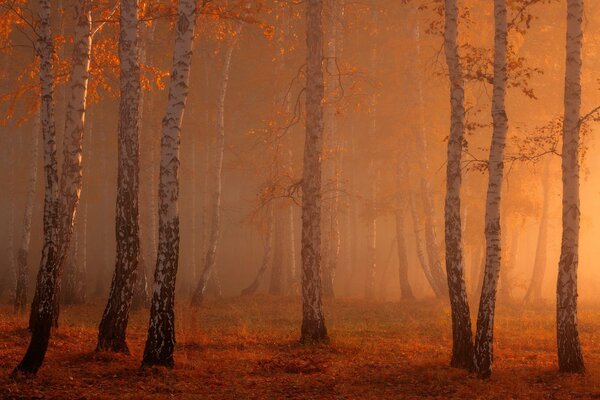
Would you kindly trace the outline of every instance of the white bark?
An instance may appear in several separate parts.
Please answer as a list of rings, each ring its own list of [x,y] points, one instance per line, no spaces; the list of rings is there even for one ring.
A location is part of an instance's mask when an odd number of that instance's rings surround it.
[[[173,62],[167,107],[162,124],[159,195],[159,239],[149,326],[142,366],[159,365],[173,367],[174,363],[173,354],[175,342],[174,310],[175,282],[179,259],[179,214],[178,210],[179,180],[178,175],[181,125],[189,90],[189,80],[191,67],[194,32],[197,17],[195,0],[180,0],[178,7],[178,18],[176,26],[176,35],[173,56]]]
[[[507,33],[507,7],[506,0],[494,0],[495,31],[493,92],[492,105],[493,131],[488,165],[489,175],[486,203],[485,226],[486,248],[486,259],[483,285],[479,307],[475,345],[475,365],[479,375],[485,378],[491,376],[493,357],[493,333],[496,296],[501,263],[501,196],[504,166],[504,152],[508,127],[508,122],[505,106],[507,75],[507,50],[508,44]]]
[[[44,219],[44,244],[30,321],[32,336],[26,355],[17,368],[18,371],[35,373],[42,363],[47,349],[51,325],[58,317],[58,298],[61,271],[73,230],[73,223],[81,188],[81,171],[82,147],[91,46],[91,6],[89,1],[78,2],[75,6],[75,30],[70,84],[65,123],[62,175],[59,188],[57,176],[54,131],[52,57],[53,53],[53,46],[50,28],[50,1],[40,0],[40,40],[38,49],[41,59],[40,77],[42,88],[42,101],[41,116],[45,153],[44,162],[46,173],[46,185]]]
[[[451,125],[448,142],[446,183],[447,187],[445,203],[446,268],[452,315],[453,344],[451,366],[470,369],[474,363],[472,355],[473,349],[471,325],[464,278],[464,272],[462,248],[461,209],[460,195],[461,185],[461,163],[465,113],[463,81],[458,50],[457,38],[458,34],[458,0],[445,0],[445,17],[444,48],[449,72],[450,88]]]
[[[305,140],[302,191],[302,283],[303,317],[301,333],[301,341],[305,343],[322,341],[327,339],[327,335],[322,308],[321,278],[321,191],[323,135],[323,108],[322,104],[324,96],[323,60],[323,35],[322,20],[323,0],[307,0],[306,5],[306,14],[307,70],[306,93],[306,136]]]
[[[120,90],[118,140],[118,175],[116,209],[116,254],[115,267],[108,301],[100,325],[97,349],[128,353],[128,347],[126,343],[126,331],[131,303],[133,297],[140,257],[139,220],[139,133],[141,88],[140,79],[138,19],[138,0],[120,0],[120,28],[119,49],[120,71]]]
[[[214,158],[214,163],[211,169],[211,181],[212,189],[210,209],[210,227],[203,271],[193,296],[192,304],[197,305],[202,303],[204,294],[206,290],[208,282],[215,268],[218,245],[221,233],[221,209],[223,162],[225,147],[225,106],[229,80],[232,55],[243,27],[242,22],[236,22],[232,39],[225,46],[222,59],[223,61],[219,84],[217,104],[217,115],[216,140]]]
[[[561,372],[584,372],[584,364],[579,339],[577,323],[577,279],[580,220],[579,176],[580,115],[581,101],[581,55],[583,36],[582,26],[584,9],[583,0],[567,0],[566,66],[565,75],[562,164],[563,197],[562,202],[562,237],[557,286],[557,335],[559,368]]]

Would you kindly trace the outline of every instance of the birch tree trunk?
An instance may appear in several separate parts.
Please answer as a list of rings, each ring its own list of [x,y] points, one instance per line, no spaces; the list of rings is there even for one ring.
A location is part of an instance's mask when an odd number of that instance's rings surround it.
[[[492,372],[493,352],[493,334],[496,296],[501,264],[501,197],[504,166],[504,152],[508,127],[508,122],[505,105],[507,74],[507,9],[506,0],[494,0],[495,36],[493,91],[492,106],[493,130],[489,159],[489,179],[487,192],[485,221],[486,255],[485,271],[477,321],[477,329],[475,341],[475,366],[481,378],[489,378]]]
[[[197,17],[195,0],[179,0],[175,42],[173,56],[173,66],[169,88],[169,94],[166,112],[162,124],[159,194],[159,238],[148,334],[143,357],[142,366],[160,365],[172,368],[174,364],[173,354],[175,342],[174,306],[176,277],[179,259],[179,218],[178,207],[179,185],[179,154],[181,126],[189,89],[189,82],[195,25]]]
[[[61,298],[62,304],[69,305],[75,304],[75,298],[74,294],[77,276],[78,248],[78,232],[77,232],[79,221],[77,214],[74,221],[73,234],[67,252],[64,263],[64,271],[62,279],[63,283],[61,293]]]
[[[210,227],[203,271],[192,298],[192,306],[198,306],[202,304],[209,280],[215,268],[217,252],[221,231],[221,212],[222,178],[223,160],[225,148],[225,105],[229,79],[231,62],[234,49],[243,26],[240,22],[236,22],[236,25],[233,36],[224,51],[223,58],[223,62],[219,86],[217,104],[217,121],[215,155],[214,162],[211,173],[212,186],[210,218]]]
[[[267,212],[266,233],[263,246],[263,256],[261,265],[253,282],[246,288],[242,290],[241,295],[244,296],[255,294],[259,287],[263,276],[272,263],[272,253],[273,239],[274,223],[272,206],[269,206],[269,210]]]
[[[446,178],[447,190],[445,202],[445,230],[446,252],[446,268],[452,317],[452,330],[453,344],[451,360],[451,366],[468,369],[473,369],[473,348],[471,322],[464,278],[464,270],[462,249],[461,208],[460,196],[461,182],[461,163],[465,113],[464,102],[464,88],[457,43],[458,29],[458,0],[445,0],[445,19],[444,48],[449,72],[450,86],[451,126],[448,142],[447,161],[447,174]]]
[[[323,108],[322,103],[324,96],[323,59],[323,35],[322,20],[323,0],[307,0],[306,5],[307,80],[306,85],[306,133],[304,155],[302,190],[302,293],[303,315],[301,331],[301,343],[321,342],[328,339],[322,307],[321,270],[321,195],[322,187],[321,183],[323,138]]]
[[[32,219],[37,185],[38,167],[39,140],[40,130],[39,119],[37,119],[32,130],[31,159],[31,172],[23,222],[20,247],[18,251],[17,260],[17,272],[15,292],[14,307],[15,312],[24,313],[26,308],[27,298],[27,285],[29,274],[29,267],[28,262],[31,234]]]
[[[148,149],[145,148],[144,143],[140,141],[140,165],[142,165],[142,154],[149,153],[150,165],[145,168],[140,168],[146,170],[146,177],[141,175],[140,189],[146,184],[146,198],[144,203],[147,207],[140,207],[140,256],[136,281],[131,308],[135,310],[148,306],[150,301],[147,266],[153,264],[155,260],[155,252],[157,247],[155,241],[155,223],[156,213],[153,205],[155,200],[154,167],[154,129],[148,128],[148,138],[145,142]],[[149,60],[152,65],[152,59],[148,55],[148,50],[153,43],[156,24],[152,24],[139,34],[139,57],[141,66]],[[140,98],[139,127],[140,132],[144,132],[145,111],[154,112],[154,97],[147,98],[145,91],[141,90]]]
[[[131,303],[137,276],[140,256],[139,223],[139,141],[140,103],[141,93],[140,80],[138,14],[138,0],[120,0],[120,30],[119,49],[120,71],[120,96],[118,138],[118,181],[116,209],[116,259],[109,297],[99,328],[97,349],[130,354],[126,341],[126,331]]]
[[[440,247],[436,230],[437,222],[434,204],[431,191],[431,187],[429,179],[429,170],[427,133],[425,129],[425,105],[423,93],[423,82],[426,78],[422,75],[421,58],[421,28],[418,20],[418,16],[414,16],[417,20],[416,33],[416,52],[417,56],[413,66],[417,72],[415,77],[415,81],[418,106],[419,125],[419,129],[414,130],[420,173],[419,185],[422,196],[422,204],[424,212],[425,241],[430,272],[431,270],[432,283],[435,287],[434,291],[438,298],[445,298],[448,289],[440,257]]]
[[[416,209],[415,200],[415,195],[411,192],[409,195],[409,207],[413,224],[413,232],[415,240],[415,244],[417,259],[422,269],[426,279],[437,298],[439,298],[443,295],[440,291],[440,289],[436,284],[427,259],[423,246],[419,220]]]
[[[577,323],[577,278],[580,220],[579,173],[580,112],[581,104],[581,53],[583,37],[582,26],[584,9],[583,0],[567,0],[566,66],[565,77],[562,163],[563,198],[562,203],[562,233],[561,252],[558,271],[557,290],[557,336],[559,371],[564,372],[577,373],[585,370],[579,339]]]
[[[546,270],[547,256],[547,240],[548,232],[549,202],[550,198],[549,191],[549,163],[547,160],[544,165],[543,180],[543,201],[539,227],[533,271],[530,283],[524,299],[525,303],[534,303],[538,301],[542,298],[542,286]]]
[[[36,288],[36,292],[30,316],[31,339],[27,352],[15,371],[26,373],[35,374],[43,362],[49,341],[51,325],[58,316],[58,301],[62,268],[73,230],[73,223],[80,194],[82,178],[81,162],[82,158],[82,146],[91,50],[91,22],[90,1],[78,1],[75,6],[76,17],[70,86],[65,123],[62,174],[57,194],[56,162],[54,136],[52,57],[53,47],[50,25],[50,3],[46,0],[40,0],[40,39],[38,51],[41,57],[42,111],[42,128],[44,136],[45,148],[46,189],[44,219],[44,244]]]

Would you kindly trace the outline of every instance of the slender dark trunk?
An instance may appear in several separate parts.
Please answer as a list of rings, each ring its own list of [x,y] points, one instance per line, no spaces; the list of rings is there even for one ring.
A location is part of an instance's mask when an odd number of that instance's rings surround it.
[[[403,215],[404,205],[402,199],[402,192],[403,194],[401,178],[404,174],[402,170],[402,163],[398,160],[396,168],[396,198],[395,223],[397,247],[399,280],[402,300],[414,300],[414,295],[408,277],[409,264],[407,254],[406,246],[405,223]]]
[[[263,276],[272,263],[272,258],[273,236],[274,226],[273,211],[270,205],[267,214],[265,228],[266,232],[265,233],[263,248],[263,256],[261,265],[253,282],[249,286],[242,290],[241,295],[244,296],[255,294],[259,287]]]
[[[216,260],[219,240],[221,233],[221,209],[223,160],[225,148],[225,113],[226,97],[228,89],[231,62],[233,53],[238,36],[241,34],[242,26],[240,22],[236,22],[234,37],[227,43],[224,51],[217,103],[217,137],[215,149],[215,157],[211,172],[212,188],[210,220],[210,226],[203,270],[193,295],[191,304],[194,306],[198,306],[202,304],[207,286],[213,272],[216,266]]]
[[[283,228],[281,214],[281,210],[276,210],[275,214],[274,229],[274,247],[273,258],[269,291],[269,294],[277,296],[283,295],[284,261],[284,249],[283,247],[284,243]]]
[[[548,229],[549,207],[550,196],[549,193],[549,162],[544,163],[543,182],[543,196],[542,213],[540,219],[534,265],[532,276],[528,289],[524,298],[524,302],[529,303],[534,303],[538,301],[542,298],[542,286],[545,274],[547,261],[547,243]]]

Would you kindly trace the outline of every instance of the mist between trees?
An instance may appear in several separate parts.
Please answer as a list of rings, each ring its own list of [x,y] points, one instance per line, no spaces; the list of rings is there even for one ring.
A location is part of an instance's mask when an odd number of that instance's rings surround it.
[[[351,298],[372,302],[402,302],[402,308],[427,298],[450,308],[452,348],[447,350],[450,364],[488,378],[492,372],[495,306],[557,304],[558,369],[565,372],[585,371],[577,324],[577,300],[597,303],[600,278],[597,268],[599,157],[595,135],[598,120],[599,8],[592,2],[547,0],[443,0],[384,1],[308,0],[302,2],[269,0],[139,1],[0,0],[1,222],[0,297],[18,313],[29,313],[30,346],[14,373],[35,374],[41,367],[51,334],[60,324],[59,310],[72,305],[106,305],[99,327],[97,350],[129,353],[126,337],[129,312],[150,307],[150,321],[142,365],[174,367],[175,326],[174,303],[202,309],[207,302],[262,293],[295,298],[303,316],[297,337],[305,344],[328,342],[326,301]]]

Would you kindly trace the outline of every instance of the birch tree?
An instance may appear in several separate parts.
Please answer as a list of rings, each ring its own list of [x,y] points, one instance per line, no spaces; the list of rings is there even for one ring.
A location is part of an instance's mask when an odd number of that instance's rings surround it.
[[[486,256],[483,286],[480,300],[475,341],[475,365],[480,377],[487,378],[491,375],[493,356],[493,333],[496,296],[501,264],[501,197],[504,168],[504,152],[508,127],[508,122],[505,105],[507,74],[507,7],[506,0],[494,0],[495,37],[494,42],[494,69],[492,107],[493,131],[489,159],[489,177],[486,201],[485,226],[486,248]]]
[[[538,301],[542,298],[542,286],[545,274],[547,259],[548,224],[550,195],[549,170],[549,162],[546,161],[543,168],[543,174],[542,183],[543,191],[542,210],[540,218],[533,270],[531,280],[523,302],[530,303]]]
[[[562,202],[562,236],[557,285],[557,336],[559,371],[564,372],[583,372],[585,368],[579,338],[577,323],[577,279],[580,220],[579,176],[580,115],[581,101],[581,55],[583,36],[582,28],[584,8],[583,0],[567,0],[566,67],[565,74],[562,164],[563,197]]]
[[[179,246],[180,242],[178,202],[179,192],[179,156],[181,125],[189,90],[189,81],[192,57],[193,43],[197,14],[195,0],[179,0],[178,11],[171,77],[167,107],[162,123],[162,131],[159,188],[159,237],[148,333],[143,356],[142,366],[160,365],[172,368],[174,364],[175,328],[174,313],[175,283],[179,260]]]
[[[323,108],[322,103],[324,95],[323,60],[323,35],[322,20],[323,0],[307,0],[306,5],[306,32],[307,54],[306,93],[306,136],[305,140],[302,191],[302,245],[301,249],[302,263],[302,293],[303,315],[301,331],[301,343],[307,343],[324,341],[328,339],[322,307],[321,278],[321,181],[323,137]]]
[[[118,138],[118,181],[116,209],[116,263],[108,301],[99,328],[97,350],[107,350],[117,352],[130,353],[126,342],[126,331],[131,303],[135,286],[140,256],[139,223],[139,121],[141,90],[140,82],[138,12],[138,0],[120,0],[120,37],[119,41],[120,91]]]
[[[207,243],[203,270],[193,295],[192,301],[192,305],[199,306],[203,301],[204,296],[209,280],[215,269],[218,246],[221,233],[221,212],[222,180],[223,160],[225,148],[225,105],[229,81],[231,62],[234,49],[243,27],[242,21],[236,21],[232,35],[232,39],[225,45],[222,61],[223,61],[219,83],[217,103],[217,112],[216,141],[213,163],[210,173],[212,189],[210,205],[208,242]]]
[[[30,319],[30,327],[32,334],[29,346],[23,359],[14,371],[35,374],[43,362],[48,345],[52,323],[58,315],[58,297],[62,267],[72,234],[74,218],[80,194],[82,178],[81,162],[82,158],[82,147],[92,39],[90,1],[77,2],[75,6],[75,29],[71,75],[65,122],[62,174],[59,187],[57,178],[54,133],[52,55],[53,47],[50,25],[50,2],[45,0],[40,0],[40,38],[38,48],[41,60],[40,76],[42,88],[41,122],[45,146],[46,189],[44,211],[44,242],[42,257]]]
[[[461,163],[465,113],[464,100],[464,87],[458,50],[457,38],[458,34],[458,0],[445,0],[445,14],[444,47],[449,74],[450,86],[451,128],[448,140],[446,182],[447,188],[445,202],[446,269],[452,317],[452,331],[453,343],[451,361],[453,367],[471,369],[473,365],[473,347],[470,314],[465,285],[462,246],[461,209],[460,193],[461,185]]]

